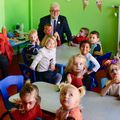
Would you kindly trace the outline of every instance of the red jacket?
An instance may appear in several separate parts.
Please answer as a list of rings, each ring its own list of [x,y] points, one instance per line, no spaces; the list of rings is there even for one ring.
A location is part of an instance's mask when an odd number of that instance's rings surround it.
[[[1,54],[7,56],[7,57],[9,61],[10,64],[12,61],[12,57],[13,59],[14,52],[12,47],[8,41],[8,40],[7,36],[1,33],[0,34],[0,50]]]

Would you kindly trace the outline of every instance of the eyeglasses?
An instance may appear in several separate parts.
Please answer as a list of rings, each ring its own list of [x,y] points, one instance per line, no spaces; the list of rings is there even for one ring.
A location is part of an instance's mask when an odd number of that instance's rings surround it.
[[[50,12],[59,12],[61,10],[50,10]]]

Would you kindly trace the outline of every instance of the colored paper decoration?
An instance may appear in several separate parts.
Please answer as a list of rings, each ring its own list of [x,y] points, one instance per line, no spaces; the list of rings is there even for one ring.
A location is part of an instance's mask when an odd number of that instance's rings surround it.
[[[85,10],[85,9],[88,5],[89,4],[89,0],[83,0],[83,10]]]
[[[102,7],[102,0],[96,0],[96,3],[97,7],[101,13]]]

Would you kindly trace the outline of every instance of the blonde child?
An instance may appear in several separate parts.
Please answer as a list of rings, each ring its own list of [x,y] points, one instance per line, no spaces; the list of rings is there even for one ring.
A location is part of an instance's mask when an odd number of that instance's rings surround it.
[[[37,55],[38,54],[40,47],[40,42],[38,38],[37,30],[33,29],[29,32],[29,33],[28,37],[30,41],[30,44],[26,45],[28,46],[24,48],[26,53],[26,56],[28,64],[29,66],[31,64],[36,54]]]
[[[47,23],[44,27],[44,31],[45,35],[43,39],[43,41],[46,37],[46,36],[50,35],[54,34],[53,35],[57,41],[57,46],[60,46],[61,44],[60,36],[59,36],[58,32],[53,33],[53,29],[52,25],[48,24]]]
[[[11,110],[11,113],[14,119],[17,120],[34,120],[38,118],[42,118],[43,117],[41,108],[40,107],[41,97],[39,95],[39,90],[36,85],[34,85],[30,83],[26,83],[25,85],[20,92],[20,98],[19,105],[20,103],[19,108],[20,109],[15,109]]]
[[[107,94],[113,96],[118,96],[120,100],[120,64],[118,63],[114,63],[116,64],[111,64],[109,67],[109,72],[111,79],[112,80],[108,80],[105,84],[105,87],[102,89],[101,94],[103,96],[105,96]]]
[[[80,106],[80,103],[81,99],[85,94],[85,89],[83,87],[77,88],[74,86],[70,84],[65,84],[64,86],[63,84],[60,90],[60,102],[62,106],[56,111],[56,119],[54,120],[70,120],[68,119],[77,120],[83,120],[82,113]]]
[[[85,40],[89,40],[88,33],[89,35],[89,29],[85,27],[82,27],[80,30],[80,31],[77,35],[73,37],[73,42],[79,44],[80,44],[80,42]]]
[[[100,37],[98,36],[100,36],[98,31],[92,31],[90,34],[90,36],[91,48],[90,52],[95,58],[99,59],[99,56],[103,55],[102,46],[100,41]]]
[[[82,55],[79,54],[75,55],[71,57],[65,70],[65,72],[67,75],[67,82],[72,84],[76,86],[76,87],[80,87],[84,84],[82,83],[83,75],[87,72],[86,65],[86,58]]]
[[[37,71],[37,79],[40,81],[44,81],[55,84],[59,84],[62,78],[61,74],[55,72],[54,69],[55,71],[56,57],[56,49],[57,43],[54,37],[52,36],[47,36],[46,39],[45,38],[43,42],[42,40],[42,47],[37,55],[33,61],[30,67],[33,71],[34,70],[36,69]],[[36,65],[37,66],[37,70],[36,67]]]

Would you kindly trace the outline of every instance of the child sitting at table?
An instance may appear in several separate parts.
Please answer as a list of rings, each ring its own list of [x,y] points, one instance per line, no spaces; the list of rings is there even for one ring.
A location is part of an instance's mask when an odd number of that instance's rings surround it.
[[[102,46],[100,41],[100,37],[98,36],[100,36],[98,31],[92,31],[91,33],[90,31],[90,36],[91,48],[90,53],[97,59],[99,59],[99,56],[103,55]]]
[[[12,109],[11,112],[12,115],[15,120],[35,120],[35,119],[37,120],[37,118],[41,118],[43,117],[41,108],[40,107],[41,97],[39,95],[39,90],[36,85],[34,85],[30,83],[26,83],[22,89],[21,90],[19,96],[20,94],[20,98],[19,102],[17,99],[17,103],[19,104],[18,110],[17,108]]]
[[[57,42],[57,46],[60,46],[61,44],[60,36],[59,36],[58,32],[53,33],[53,29],[52,25],[48,24],[47,23],[44,27],[44,31],[45,35],[42,41],[49,35],[50,35],[54,34],[52,35],[56,38]]]
[[[62,106],[56,111],[56,119],[54,120],[72,120],[70,119],[75,120],[83,120],[81,108],[80,103],[81,99],[85,94],[85,89],[83,87],[77,88],[75,86],[68,83],[69,84],[65,84],[61,86],[60,93],[60,102]]]
[[[86,65],[86,58],[82,55],[78,54],[73,56],[69,59],[68,65],[66,67],[65,72],[67,75],[66,80],[67,78],[67,83],[70,83],[76,86],[76,87],[80,87],[84,84],[82,83],[83,75],[87,72]]]
[[[90,52],[91,44],[89,41],[82,41],[80,44],[80,51],[83,56],[85,56],[87,63],[86,61],[87,65],[87,71],[85,75],[84,76],[83,83],[86,87],[86,83],[89,83],[89,81],[91,85],[91,77],[95,79],[95,72],[97,72],[100,67],[100,65],[96,59],[88,52]],[[95,81],[96,85],[98,85],[96,79]]]
[[[73,36],[73,42],[77,44],[81,44],[79,43],[84,40],[89,40],[88,36],[89,32],[89,30],[90,29],[83,27],[79,30],[81,31],[75,36]]]
[[[119,100],[120,98],[120,64],[118,63],[114,63],[116,64],[111,64],[109,67],[109,75],[110,73],[111,80],[106,81],[105,86],[102,90],[101,93],[102,96],[105,96],[107,94],[113,96],[118,96]]]
[[[54,69],[55,71],[56,57],[56,49],[57,43],[54,37],[52,36],[47,36],[46,39],[45,38],[42,42],[43,47],[42,47],[37,55],[33,61],[30,67],[32,70],[36,70],[35,69],[37,65],[37,77],[38,81],[44,81],[55,84],[59,84],[62,78],[62,75],[58,73],[55,72]]]
[[[28,37],[30,41],[30,44],[26,45],[28,46],[24,48],[26,53],[26,56],[28,64],[29,66],[31,64],[36,54],[37,55],[38,54],[40,47],[40,42],[38,38],[37,30],[33,29],[29,32],[29,33]]]

